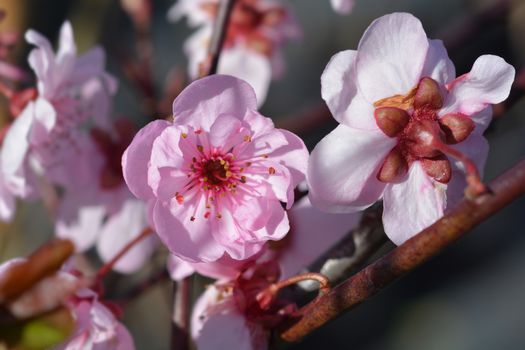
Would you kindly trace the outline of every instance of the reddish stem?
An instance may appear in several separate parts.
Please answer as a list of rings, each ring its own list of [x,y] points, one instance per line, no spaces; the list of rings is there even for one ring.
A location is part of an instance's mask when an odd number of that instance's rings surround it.
[[[327,277],[319,273],[309,272],[294,276],[284,280],[272,284],[267,288],[259,293],[257,297],[259,300],[269,295],[273,299],[277,294],[280,290],[287,287],[298,283],[302,281],[311,280],[316,280],[319,284],[319,295],[324,295],[330,291],[330,283]]]
[[[480,175],[476,165],[468,156],[456,149],[444,143],[437,138],[434,144],[437,149],[445,154],[457,159],[462,162],[465,168],[466,175],[466,179],[468,186],[465,192],[468,198],[477,196],[484,193],[488,193],[488,188],[483,182]]]
[[[113,267],[131,248],[154,232],[150,227],[147,227],[136,237],[125,245],[118,254],[103,266],[99,269],[97,273],[96,278],[98,280],[102,279]]]

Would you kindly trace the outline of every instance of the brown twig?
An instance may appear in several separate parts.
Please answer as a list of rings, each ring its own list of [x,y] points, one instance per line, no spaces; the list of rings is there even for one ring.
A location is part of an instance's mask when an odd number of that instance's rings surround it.
[[[171,337],[171,350],[187,350],[190,348],[188,331],[189,327],[191,287],[192,277],[190,276],[173,284],[174,290],[174,308]]]
[[[220,56],[224,43],[229,25],[229,21],[235,1],[236,0],[222,0],[219,5],[219,7],[214,24],[213,32],[210,43],[208,55],[209,68],[205,75],[209,75],[216,74],[218,67]]]
[[[306,312],[291,324],[283,325],[281,336],[285,341],[297,341],[309,333],[376,294],[400,277],[414,269],[460,238],[476,226],[500,210],[525,193],[525,160],[522,161],[490,183],[489,186],[493,192],[489,194],[485,194],[472,200],[465,199],[455,208],[441,219],[385,256],[333,289],[329,294],[319,297],[315,302],[305,306]]]
[[[97,279],[102,279],[113,267],[126,253],[138,243],[142,240],[154,232],[150,227],[147,227],[137,236],[132,240],[125,245],[113,258],[98,270],[97,275]]]

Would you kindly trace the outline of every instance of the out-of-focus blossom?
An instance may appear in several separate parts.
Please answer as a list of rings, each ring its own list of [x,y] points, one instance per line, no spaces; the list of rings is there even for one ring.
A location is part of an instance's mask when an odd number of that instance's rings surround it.
[[[73,297],[67,302],[68,306],[72,312],[75,320],[75,329],[69,339],[56,349],[65,350],[134,350],[134,345],[133,340],[127,329],[118,321],[112,309],[107,307],[104,303],[98,300],[98,295],[90,289],[82,289]]]
[[[108,131],[97,128],[91,129],[90,147],[84,147],[82,159],[86,160],[91,176],[91,180],[83,185],[68,189],[63,196],[58,210],[56,232],[59,237],[73,240],[78,251],[84,251],[95,245],[102,260],[109,261],[129,242],[141,233],[148,225],[146,214],[147,209],[144,202],[135,198],[129,191],[122,176],[121,160],[124,150],[130,143],[135,133],[135,128],[128,120],[120,119],[115,122],[112,129]],[[114,270],[123,273],[130,273],[136,271],[147,261],[157,245],[157,239],[153,236],[149,236],[137,244],[113,266]]]
[[[334,10],[337,12],[341,14],[347,14],[351,12],[355,4],[355,0],[331,0],[331,4]]]
[[[235,3],[226,35],[224,47],[219,63],[218,70],[219,74],[229,74],[245,80],[253,86],[256,92],[259,104],[264,102],[271,80],[280,78],[284,72],[284,64],[280,49],[287,41],[299,39],[302,33],[295,19],[288,8],[278,0],[242,0]],[[193,36],[189,38],[184,47],[185,52],[189,59],[189,74],[194,79],[198,77],[201,66],[206,60],[212,32],[212,28],[219,2],[215,0],[179,0],[169,12],[169,19],[178,20],[186,15],[191,26],[201,26]]]
[[[372,23],[363,36],[356,51],[344,51],[333,56],[322,77],[322,94],[339,126],[316,146],[310,159],[308,175],[312,203],[325,211],[348,212],[364,209],[383,197],[384,209],[383,220],[386,233],[395,244],[400,244],[440,218],[451,199],[465,188],[464,176],[460,174],[463,164],[448,157],[450,149],[461,152],[470,158],[481,173],[487,156],[488,144],[482,134],[490,122],[492,113],[490,105],[501,102],[508,96],[516,71],[501,58],[489,55],[482,56],[474,63],[471,72],[456,79],[455,69],[441,41],[428,39],[419,20],[409,14],[397,13],[382,17]]]
[[[55,349],[70,350],[95,350],[112,349],[129,350],[134,349],[133,341],[128,331],[117,319],[120,314],[120,310],[112,304],[100,300],[98,294],[93,290],[86,287],[94,281],[83,276],[80,272],[71,270],[72,265],[66,263],[63,269],[43,278],[14,300],[10,300],[7,305],[9,309],[16,317],[25,318],[48,312],[61,306],[67,308],[72,314],[75,324],[75,328],[72,335],[62,344]],[[16,258],[0,264],[0,282],[13,270],[27,262],[26,258]]]
[[[77,168],[79,151],[86,147],[87,137],[78,129],[90,119],[96,124],[107,125],[111,96],[116,90],[116,83],[104,70],[104,52],[98,47],[78,57],[71,26],[67,21],[61,28],[58,52],[54,53],[48,40],[35,31],[29,30],[26,34],[27,41],[37,47],[29,54],[29,64],[36,74],[38,93],[35,100],[28,103],[24,110],[16,119],[6,134],[1,157],[2,169],[7,183],[17,195],[27,198],[34,190],[35,174],[44,174],[49,182],[66,187],[78,184],[79,177],[86,180],[90,172],[77,171],[76,176],[65,176],[65,169],[73,170]]]
[[[296,136],[289,132],[275,128],[271,120],[260,115],[257,111],[256,98],[252,88],[245,82],[230,76],[215,75],[196,81],[186,88],[175,100],[173,106],[174,122],[156,121],[149,124],[138,133],[124,154],[123,165],[124,177],[131,191],[138,197],[153,204],[152,219],[155,229],[161,239],[173,254],[191,262],[208,262],[217,260],[227,253],[232,259],[243,260],[257,254],[267,240],[281,240],[289,229],[288,218],[280,202],[285,202],[289,208],[293,204],[294,188],[304,177],[308,154],[303,142]]]

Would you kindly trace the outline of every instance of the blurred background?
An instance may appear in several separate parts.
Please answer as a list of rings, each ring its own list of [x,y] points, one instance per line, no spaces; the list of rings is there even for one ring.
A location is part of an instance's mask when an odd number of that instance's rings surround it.
[[[299,344],[289,347],[299,349],[412,350],[525,349],[525,228],[525,199],[521,199],[477,228],[472,233],[428,263],[362,305],[314,333]],[[281,125],[298,129],[310,149],[337,124],[328,117],[308,132],[300,128],[307,111],[322,108],[319,78],[331,56],[342,50],[356,48],[359,39],[370,22],[383,14],[400,11],[411,12],[422,21],[429,37],[443,39],[459,75],[469,71],[474,59],[483,54],[496,54],[503,57],[520,71],[525,59],[525,0],[504,1],[492,0],[356,0],[357,4],[352,14],[342,16],[333,12],[328,0],[288,0],[304,30],[304,40],[286,47],[285,52],[288,69],[284,79],[273,83],[262,112]],[[133,29],[130,20],[121,9],[118,0],[0,0],[0,7],[9,14],[0,25],[0,30],[17,30],[22,32],[32,27],[53,39],[65,18],[72,21],[80,52],[100,43],[107,50],[109,71],[122,78],[122,65],[116,58],[123,54],[133,53]],[[133,335],[138,349],[166,349],[169,345],[171,308],[171,284],[167,282],[158,285],[130,303],[125,313],[125,322]],[[525,153],[525,104],[518,91],[513,106],[497,117],[487,133],[491,146],[485,177],[491,179],[522,158]],[[183,42],[192,32],[185,22],[169,23],[165,16],[174,0],[154,0],[153,42],[154,48],[154,74],[159,87],[163,86],[169,71],[175,66],[184,72],[187,63],[182,51]],[[0,261],[29,253],[53,235],[52,226],[42,205],[21,203],[14,223],[0,227]],[[140,127],[148,121],[139,104],[136,92],[126,79],[121,79],[114,114],[133,118]],[[122,277],[114,275],[111,281],[116,293],[134,280],[138,280],[164,262],[155,260],[139,274],[123,281]],[[29,48],[21,42],[14,54],[22,66]]]

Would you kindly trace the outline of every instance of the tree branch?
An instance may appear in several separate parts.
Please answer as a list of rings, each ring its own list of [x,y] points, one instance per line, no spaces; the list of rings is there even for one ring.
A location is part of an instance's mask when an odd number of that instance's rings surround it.
[[[208,56],[209,68],[204,76],[209,75],[216,74],[218,67],[221,52],[223,47],[227,32],[230,18],[235,1],[236,0],[222,0],[219,5],[219,7],[214,25],[212,37],[210,43]]]
[[[189,327],[191,287],[192,277],[190,276],[173,284],[174,291],[173,295],[174,301],[174,308],[171,337],[171,348],[174,350],[187,350],[190,348],[189,341],[189,333],[188,331]]]
[[[290,324],[284,326],[280,337],[287,341],[297,341],[309,333],[376,294],[402,276],[425,262],[445,248],[456,241],[476,226],[500,210],[525,193],[525,160],[522,161],[490,183],[492,193],[482,195],[472,200],[464,199],[449,213],[441,219],[382,258],[378,260],[312,303],[305,306],[304,315]]]

